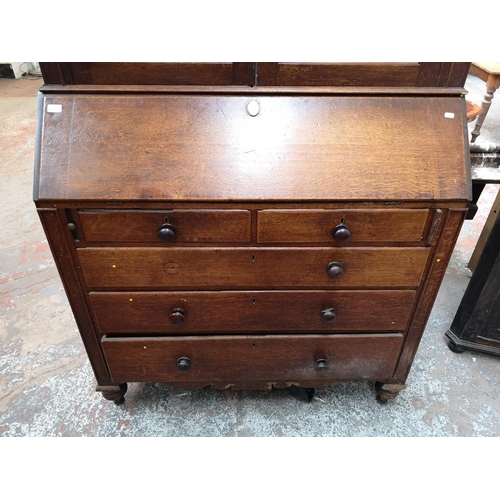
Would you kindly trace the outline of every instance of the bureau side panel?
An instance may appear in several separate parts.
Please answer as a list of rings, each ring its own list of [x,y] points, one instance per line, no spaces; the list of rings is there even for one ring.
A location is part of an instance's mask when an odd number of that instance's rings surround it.
[[[87,353],[96,378],[99,385],[111,385],[111,382],[99,339],[98,339],[89,316],[83,292],[75,270],[71,251],[68,245],[59,217],[58,211],[42,209],[38,211],[47,238],[60,276]]]
[[[420,342],[427,322],[443,279],[457,239],[467,211],[465,210],[449,210],[434,253],[417,305],[416,311],[412,320],[407,334],[398,365],[393,378],[398,381],[404,381],[407,377]]]

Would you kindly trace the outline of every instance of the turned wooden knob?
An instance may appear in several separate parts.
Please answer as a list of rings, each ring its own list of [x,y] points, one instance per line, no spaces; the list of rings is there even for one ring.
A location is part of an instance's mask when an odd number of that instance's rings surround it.
[[[322,311],[321,312],[321,317],[323,322],[329,324],[333,323],[336,319],[337,316],[334,308],[329,308]]]
[[[328,362],[326,359],[322,358],[315,360],[315,367],[317,371],[324,371],[328,370]]]
[[[349,228],[344,224],[339,224],[333,229],[332,234],[333,238],[338,242],[340,243],[344,243],[349,241],[351,237],[351,233]]]
[[[172,242],[176,239],[177,233],[176,229],[172,224],[168,223],[164,223],[161,227],[158,232],[158,236],[161,241],[166,242]]]
[[[186,319],[186,312],[184,309],[180,308],[175,308],[170,312],[169,319],[172,324],[176,326],[180,326],[183,325]]]
[[[329,263],[326,270],[328,275],[332,280],[336,280],[341,279],[345,272],[343,265],[341,263],[337,262],[332,262],[330,263]]]
[[[177,366],[180,372],[185,372],[189,371],[191,365],[191,361],[190,358],[186,357],[182,357],[178,359],[177,360]]]

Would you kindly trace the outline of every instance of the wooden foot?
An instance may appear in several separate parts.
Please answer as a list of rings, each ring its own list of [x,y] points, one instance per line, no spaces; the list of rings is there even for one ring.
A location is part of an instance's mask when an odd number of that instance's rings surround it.
[[[103,397],[107,400],[112,401],[116,404],[119,405],[123,404],[125,400],[124,396],[128,388],[127,383],[117,385],[109,386],[101,386],[97,385],[95,390],[102,393]]]
[[[396,398],[400,391],[406,389],[407,386],[403,384],[387,384],[379,382],[376,382],[375,387],[377,394],[377,401],[382,404],[386,404],[388,400]]]
[[[448,342],[448,346],[451,351],[455,353],[461,353],[465,352],[465,349],[449,340]]]

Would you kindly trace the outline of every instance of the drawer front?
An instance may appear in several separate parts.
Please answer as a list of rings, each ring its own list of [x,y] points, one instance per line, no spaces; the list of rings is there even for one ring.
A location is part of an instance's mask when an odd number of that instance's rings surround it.
[[[403,210],[392,210],[377,209],[373,210],[263,210],[258,212],[258,226],[257,239],[259,243],[317,243],[340,244],[369,243],[396,243],[415,244],[422,241],[429,212],[427,209]]]
[[[92,288],[165,289],[236,288],[240,289],[276,287],[293,288],[396,287],[415,287],[419,284],[429,252],[429,248],[348,248],[287,249],[169,248],[86,248],[77,250],[81,266],[88,287]]]
[[[252,332],[271,332],[276,331],[297,332],[312,331],[345,332],[349,331],[382,332],[401,331],[405,330],[416,292],[408,291],[369,291],[243,292],[201,292],[89,293],[94,315],[101,333],[129,334],[154,333],[180,335],[190,332],[234,333],[243,331]]]
[[[185,337],[163,338],[159,337],[129,338],[103,338],[102,344],[112,378],[116,382],[144,382],[149,381],[163,382],[225,381],[230,382],[252,380],[286,381],[290,382],[322,379],[343,380],[359,379],[380,380],[391,376],[395,368],[403,338],[401,334],[360,335],[353,336],[346,335],[272,336]],[[316,363],[320,360],[326,360],[321,371]],[[182,371],[178,368],[189,367],[188,371]],[[181,357],[189,360],[180,361]]]
[[[140,243],[156,243],[168,245],[185,242],[190,243],[208,243],[212,242],[249,243],[251,238],[251,212],[247,210],[188,210],[160,211],[89,211],[83,210],[78,213],[86,242],[117,242]],[[170,242],[165,242],[160,238],[159,231],[166,222],[172,226],[169,230],[175,232],[175,239]]]

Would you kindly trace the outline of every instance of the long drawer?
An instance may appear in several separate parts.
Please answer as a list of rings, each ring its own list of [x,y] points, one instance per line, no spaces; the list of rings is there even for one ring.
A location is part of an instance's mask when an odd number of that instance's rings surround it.
[[[149,381],[162,382],[225,381],[262,380],[291,382],[323,379],[342,380],[358,379],[379,380],[392,376],[398,358],[403,337],[399,334],[361,335],[348,335],[240,336],[215,337],[131,338],[113,338],[103,337],[102,344],[112,378],[117,383],[128,381],[142,382]]]
[[[297,291],[213,292],[148,292],[144,293],[108,292],[92,292],[89,296],[100,333],[120,333],[141,334],[156,333],[178,335],[209,332],[227,334],[243,331],[254,332],[381,332],[404,331],[415,299],[415,292],[410,290],[398,291]]]
[[[86,248],[77,250],[87,286],[91,288],[164,289],[238,288],[242,289],[283,287],[288,288],[316,288],[415,287],[419,284],[429,252],[429,248],[293,248],[246,249],[218,248]]]
[[[258,243],[320,243],[331,244],[349,242],[349,244],[362,243],[384,243],[389,245],[394,243],[415,244],[422,241],[429,213],[429,209],[420,209],[408,210],[404,209],[340,210],[317,210],[304,209],[300,210],[264,210],[258,211],[257,239]]]
[[[80,210],[79,217],[85,240],[91,242],[163,243],[158,233],[164,223],[170,224],[175,234],[175,243],[248,243],[251,239],[251,212],[247,210],[202,210],[144,211],[124,210],[120,211],[98,210]]]

